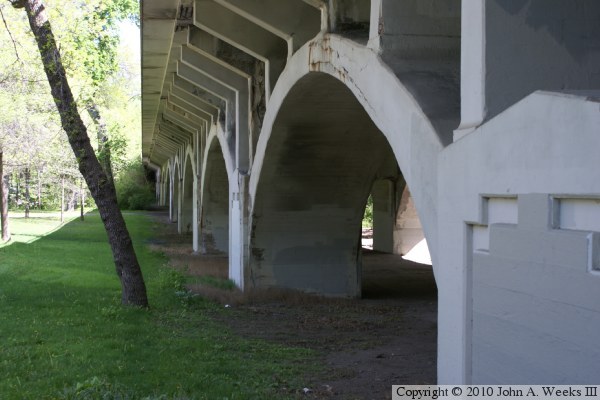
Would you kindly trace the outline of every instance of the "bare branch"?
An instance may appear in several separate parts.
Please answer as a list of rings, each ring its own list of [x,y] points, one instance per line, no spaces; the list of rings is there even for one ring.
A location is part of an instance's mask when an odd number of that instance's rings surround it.
[[[20,58],[17,49],[16,43],[8,26],[2,10],[2,7],[0,7],[0,15],[13,44],[17,60],[18,61],[20,61]],[[16,7],[14,2],[10,2],[15,6]]]

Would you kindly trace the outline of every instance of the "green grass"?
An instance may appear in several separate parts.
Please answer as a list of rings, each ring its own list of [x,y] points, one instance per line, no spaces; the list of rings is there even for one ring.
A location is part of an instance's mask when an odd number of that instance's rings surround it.
[[[299,380],[309,366],[312,355],[305,350],[293,349],[238,337],[208,317],[209,313],[222,312],[219,306],[183,291],[184,277],[164,267],[166,260],[147,249],[143,242],[152,234],[153,224],[144,214],[129,213],[126,218],[146,280],[151,306],[149,310],[122,307],[119,303],[120,287],[98,213],[89,213],[83,223],[76,219],[42,238],[43,232],[57,228],[55,223],[40,219],[24,222],[11,221],[14,233],[26,236],[26,226],[38,240],[28,243],[15,243],[0,248],[0,399],[247,399],[280,398],[285,392],[302,387]]]

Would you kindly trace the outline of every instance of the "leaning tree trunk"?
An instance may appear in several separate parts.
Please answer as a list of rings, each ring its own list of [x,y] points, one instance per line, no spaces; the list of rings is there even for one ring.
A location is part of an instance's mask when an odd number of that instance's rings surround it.
[[[104,171],[95,154],[73,97],[51,27],[41,0],[10,0],[14,7],[25,7],[31,28],[35,37],[54,100],[60,114],[62,126],[67,136],[78,163],[78,167],[85,180],[96,203],[107,233],[117,272],[121,282],[123,304],[147,307],[148,303],[144,279],[133,247],[132,242],[116,200],[116,192],[113,184]]]
[[[0,147],[0,213],[1,237],[3,242],[10,241],[10,235],[8,213],[8,195],[7,180],[4,175],[3,166],[3,152]]]

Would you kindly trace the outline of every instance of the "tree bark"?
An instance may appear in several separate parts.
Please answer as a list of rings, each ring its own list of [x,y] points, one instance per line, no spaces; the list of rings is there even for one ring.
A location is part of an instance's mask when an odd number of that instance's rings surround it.
[[[80,220],[83,221],[84,221],[84,203],[85,193],[83,187],[83,182],[80,178]]]
[[[64,208],[65,200],[64,202],[65,196],[65,186],[64,175],[65,174],[61,175],[61,198],[60,211],[61,209],[60,216],[60,220],[62,224],[64,221]]]
[[[88,113],[94,122],[97,128],[98,151],[100,163],[109,179],[114,183],[111,159],[111,150],[107,133],[106,124],[104,121],[96,104],[91,103],[86,106]]]
[[[26,167],[25,170],[25,218],[29,218],[30,210],[30,171],[29,167]]]
[[[42,198],[41,194],[42,188],[41,190],[42,184],[42,175],[40,169],[38,169],[37,172],[38,181],[37,190],[37,201],[38,199],[37,206],[38,210],[41,210],[42,208]]]
[[[61,123],[77,160],[79,169],[85,180],[96,203],[107,233],[115,264],[117,274],[121,281],[122,293],[122,304],[147,307],[148,303],[144,279],[124,220],[117,204],[116,193],[114,186],[104,171],[97,158],[91,145],[87,131],[79,113],[71,91],[51,27],[41,0],[19,0],[15,6],[24,5],[32,31],[35,37],[54,100],[61,118]]]
[[[7,180],[4,175],[3,166],[3,152],[0,147],[0,213],[1,237],[3,242],[6,242],[10,240],[10,235],[8,213],[8,193]]]

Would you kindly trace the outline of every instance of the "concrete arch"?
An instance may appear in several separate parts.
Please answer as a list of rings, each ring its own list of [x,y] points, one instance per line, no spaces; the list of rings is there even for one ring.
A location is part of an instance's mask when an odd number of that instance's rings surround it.
[[[410,189],[428,241],[434,266],[437,264],[437,158],[443,146],[440,136],[413,96],[374,51],[336,35],[324,35],[306,44],[290,59],[272,94],[264,120],[249,183],[250,198],[255,202],[268,147],[283,109],[292,91],[303,91],[307,93],[315,88],[307,81],[322,74],[334,78],[352,94],[374,125],[383,135],[389,144],[404,178]],[[292,123],[317,125],[316,116],[307,116],[300,110],[296,110],[297,120]],[[256,223],[252,212],[252,226]],[[252,247],[248,256],[252,259]]]
[[[169,209],[169,219],[171,222],[175,222],[174,215],[175,215],[174,192],[175,185],[174,184],[174,178],[175,170],[174,166],[173,159],[169,159],[167,162],[167,178],[168,180],[166,188],[165,201]]]
[[[181,181],[182,171],[180,163],[179,154],[177,154],[173,160],[173,170],[171,204],[172,202],[172,214],[171,221],[178,223],[178,232],[181,232],[180,228],[181,214]]]
[[[206,140],[204,151],[202,158],[202,167],[201,171],[203,176],[207,165],[207,155],[209,150],[216,140],[220,147],[225,164],[226,169],[228,177],[232,177],[235,169],[235,164],[234,153],[230,150],[230,146],[225,133],[219,125],[218,129],[211,130]],[[202,180],[202,185],[204,185],[204,180]]]
[[[232,171],[232,166],[227,157],[228,152],[223,146],[226,142],[223,137],[215,132],[208,138],[203,159],[201,195],[201,240],[200,248],[203,253],[220,252],[229,253],[229,201]]]
[[[181,233],[193,233],[194,229],[195,202],[197,201],[197,196],[195,192],[197,190],[196,173],[195,158],[191,146],[187,146],[182,163],[183,165],[181,199]]]

